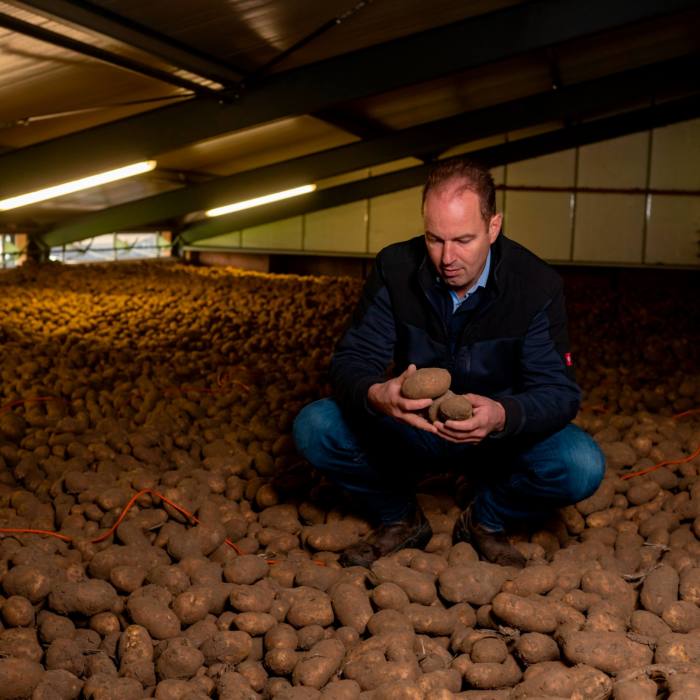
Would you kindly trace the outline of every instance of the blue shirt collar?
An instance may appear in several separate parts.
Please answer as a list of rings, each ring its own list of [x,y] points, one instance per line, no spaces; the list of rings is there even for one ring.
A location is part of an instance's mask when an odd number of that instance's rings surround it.
[[[491,264],[491,250],[489,249],[483,271],[472,287],[469,288],[464,296],[460,298],[455,291],[449,290],[450,295],[453,303],[453,312],[457,310],[461,305],[465,301],[480,287],[486,287],[487,281],[489,276]]]

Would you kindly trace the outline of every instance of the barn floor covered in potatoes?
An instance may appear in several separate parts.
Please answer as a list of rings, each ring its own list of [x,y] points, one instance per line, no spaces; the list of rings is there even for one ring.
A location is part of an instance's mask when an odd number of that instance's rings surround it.
[[[574,362],[586,397],[576,422],[599,440],[607,459],[607,478],[594,496],[555,515],[547,528],[515,535],[529,565],[522,572],[481,562],[468,544],[452,546],[450,534],[459,511],[452,476],[438,475],[425,483],[420,499],[435,533],[425,552],[409,549],[375,563],[371,570],[338,567],[337,553],[369,530],[341,494],[319,479],[296,454],[290,434],[293,417],[304,404],[329,392],[326,371],[331,352],[361,289],[359,280],[268,275],[188,267],[172,262],[102,267],[26,266],[0,275],[0,698],[243,698],[486,699],[546,698],[687,700],[700,697],[700,401],[698,294],[691,273],[565,270]],[[630,479],[622,477],[664,463],[668,464]]]

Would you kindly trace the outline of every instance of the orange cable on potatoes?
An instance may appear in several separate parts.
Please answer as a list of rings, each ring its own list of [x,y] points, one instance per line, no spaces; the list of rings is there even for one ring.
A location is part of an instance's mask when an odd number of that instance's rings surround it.
[[[145,488],[134,494],[125,505],[115,523],[105,533],[90,541],[91,544],[97,544],[109,538],[124,520],[128,512],[139,497],[143,495],[150,494],[158,498],[197,524],[202,523],[195,515],[154,489]],[[58,538],[69,543],[74,542],[72,537],[55,531],[24,528],[0,528],[0,534],[41,534]],[[228,537],[223,541],[240,556],[245,553]],[[319,560],[310,560],[314,565],[326,567],[326,563]],[[280,562],[274,559],[266,560],[269,565],[274,565]]]
[[[677,419],[681,418],[698,413],[700,413],[700,408],[694,408],[696,409],[692,409],[673,415],[672,417],[673,419]]]
[[[67,542],[72,542],[73,538],[67,535],[64,535],[58,532],[47,530],[23,528],[0,528],[0,533],[11,534],[37,534],[55,537]]]
[[[133,495],[122,511],[116,522],[106,533],[91,541],[91,543],[95,544],[105,540],[114,533],[126,516],[128,512],[138,498],[143,495],[148,494],[152,494],[176,510],[184,515],[194,523],[200,524],[200,520],[190,512],[166,497],[158,491],[146,488],[141,490]],[[224,542],[233,549],[239,555],[243,554],[240,549],[230,538],[226,538]]]
[[[0,407],[0,414],[8,412],[13,408],[20,405],[31,402],[38,402],[59,401],[65,403],[64,399],[60,397],[46,396],[34,397],[18,399]]]
[[[634,477],[647,474],[667,465],[680,464],[686,463],[694,459],[695,457],[700,456],[700,445],[692,454],[685,458],[677,460],[665,460],[648,468],[627,474],[621,477],[622,480],[627,480]]]

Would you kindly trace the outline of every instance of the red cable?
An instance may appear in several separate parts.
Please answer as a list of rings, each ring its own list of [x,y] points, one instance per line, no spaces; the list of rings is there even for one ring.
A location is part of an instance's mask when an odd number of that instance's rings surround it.
[[[700,408],[697,408],[689,410],[673,415],[672,417],[673,419],[677,419],[688,416],[693,414],[700,413]]]
[[[665,460],[652,466],[639,471],[627,474],[621,477],[622,480],[627,480],[634,477],[643,475],[655,471],[663,466],[670,465],[687,463],[696,457],[700,455],[700,445],[692,454],[685,458],[677,460]]]
[[[19,534],[36,534],[52,536],[67,542],[72,542],[72,537],[54,531],[37,529],[15,528],[0,528],[0,533]]]
[[[141,495],[152,494],[176,510],[184,515],[191,521],[200,525],[200,520],[193,514],[166,497],[159,492],[153,489],[145,488],[133,495],[122,511],[116,522],[106,533],[91,541],[91,543],[99,543],[109,538],[116,530],[124,519],[135,502]],[[231,539],[227,538],[223,541],[229,546],[240,556],[243,552]]]
[[[59,401],[65,403],[64,399],[58,397],[47,396],[43,397],[35,397],[19,399],[8,403],[1,407],[0,408],[0,414],[2,414],[9,411],[16,406],[21,405],[25,403],[32,402],[38,402]]]
[[[146,494],[151,494],[181,513],[196,524],[201,524],[200,520],[193,514],[154,489],[145,488],[134,494],[126,504],[113,526],[105,533],[90,541],[93,545],[99,543],[109,538],[116,530],[123,521],[128,512],[139,497]],[[0,533],[17,534],[41,534],[56,537],[67,542],[73,542],[73,537],[53,531],[21,528],[0,528]],[[236,552],[239,556],[245,554],[229,537],[223,541]],[[326,563],[319,560],[310,560],[314,565],[326,567]],[[266,561],[270,565],[278,564],[277,560],[271,559]]]

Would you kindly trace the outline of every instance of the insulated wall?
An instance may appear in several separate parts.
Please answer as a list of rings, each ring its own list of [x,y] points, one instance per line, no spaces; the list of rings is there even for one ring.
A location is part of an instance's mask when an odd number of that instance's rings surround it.
[[[505,213],[504,232],[549,261],[563,263],[629,265],[672,265],[697,266],[700,262],[700,119],[681,123],[495,168],[493,172],[498,188],[498,208]],[[195,248],[347,255],[372,255],[386,245],[421,233],[420,186],[200,241]],[[505,140],[505,135],[491,143]]]

